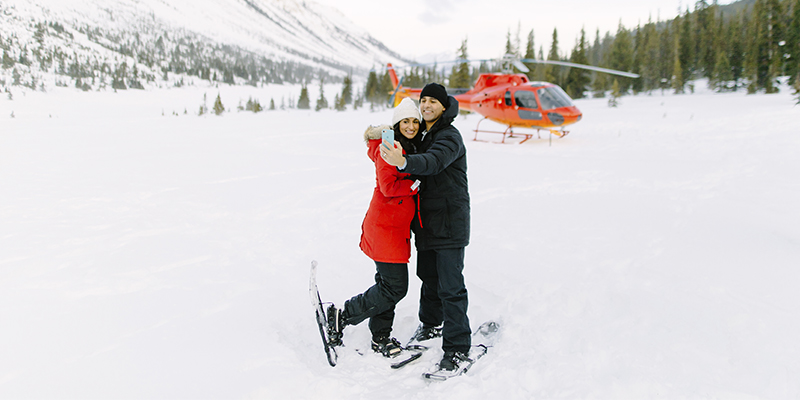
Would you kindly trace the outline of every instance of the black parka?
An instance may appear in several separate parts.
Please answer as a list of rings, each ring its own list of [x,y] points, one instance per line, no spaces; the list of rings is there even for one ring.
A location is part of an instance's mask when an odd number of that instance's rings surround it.
[[[450,105],[422,140],[418,154],[406,156],[407,166],[401,171],[420,177],[420,214],[411,225],[415,235],[415,245],[418,250],[429,250],[466,247],[469,243],[470,229],[470,203],[468,190],[466,150],[461,134],[452,124],[458,113],[458,101],[449,95]]]

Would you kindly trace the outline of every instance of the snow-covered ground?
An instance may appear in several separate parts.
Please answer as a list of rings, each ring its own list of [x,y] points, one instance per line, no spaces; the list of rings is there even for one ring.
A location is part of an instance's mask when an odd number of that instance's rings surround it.
[[[623,97],[619,108],[608,108],[605,99],[576,100],[585,117],[566,138],[504,145],[471,140],[478,116],[459,117],[457,124],[467,140],[473,228],[465,268],[472,326],[493,318],[503,322],[501,342],[465,377],[428,385],[419,377],[441,354],[430,350],[420,362],[395,372],[378,356],[353,351],[368,346],[367,324],[348,328],[339,365],[331,369],[324,358],[307,291],[310,260],[317,259],[322,299],[339,303],[370,286],[375,266],[358,248],[360,226],[374,186],[374,171],[360,136],[367,125],[388,122],[392,111],[279,111],[196,116],[204,92],[210,108],[218,91],[228,110],[252,96],[267,106],[270,98],[298,97],[298,87],[224,88],[92,93],[63,88],[48,93],[29,92],[0,97],[0,398],[402,398],[593,398],[597,399],[684,398],[800,398],[800,291],[800,134],[800,107],[794,106],[786,88],[778,95],[713,94],[703,90],[696,94]],[[404,341],[417,326],[418,279],[412,277],[410,292],[398,307],[394,334]],[[325,89],[330,101],[337,88]],[[486,133],[478,139],[500,140]]]

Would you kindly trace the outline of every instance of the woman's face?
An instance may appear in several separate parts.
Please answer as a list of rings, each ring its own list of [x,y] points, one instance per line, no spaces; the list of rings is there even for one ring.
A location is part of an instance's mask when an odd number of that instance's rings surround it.
[[[403,136],[409,139],[413,139],[416,135],[419,129],[420,121],[417,119],[412,117],[403,119],[399,123],[399,130]]]

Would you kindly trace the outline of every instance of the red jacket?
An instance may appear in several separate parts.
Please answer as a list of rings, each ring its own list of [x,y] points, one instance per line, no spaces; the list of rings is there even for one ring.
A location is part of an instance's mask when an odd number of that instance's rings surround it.
[[[371,202],[362,225],[362,231],[360,247],[365,254],[375,261],[387,263],[408,263],[410,258],[410,241],[411,235],[410,226],[416,210],[416,203],[414,197],[418,191],[410,189],[414,180],[405,179],[410,174],[401,173],[393,166],[386,163],[380,155],[380,147],[382,143],[380,131],[383,127],[370,127],[365,133],[365,137],[368,141],[368,156],[375,163],[377,184],[374,190]]]

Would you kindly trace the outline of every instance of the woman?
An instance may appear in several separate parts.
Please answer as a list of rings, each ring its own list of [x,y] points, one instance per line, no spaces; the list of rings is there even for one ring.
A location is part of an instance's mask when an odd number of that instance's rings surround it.
[[[419,183],[410,179],[410,175],[398,172],[396,168],[386,163],[381,156],[383,145],[381,131],[390,127],[385,125],[366,129],[364,136],[368,149],[367,155],[375,163],[377,184],[362,226],[361,250],[376,263],[375,285],[346,301],[341,309],[333,305],[328,306],[327,315],[329,330],[328,335],[333,345],[341,345],[342,332],[345,326],[358,324],[369,317],[373,350],[387,357],[397,356],[402,350],[401,344],[391,335],[395,306],[408,292],[408,271],[407,266],[410,256],[410,225],[417,209],[414,197],[417,193]],[[419,143],[417,138],[421,117],[418,108],[411,99],[405,98],[394,110],[392,121],[395,139],[407,154],[414,154]]]

